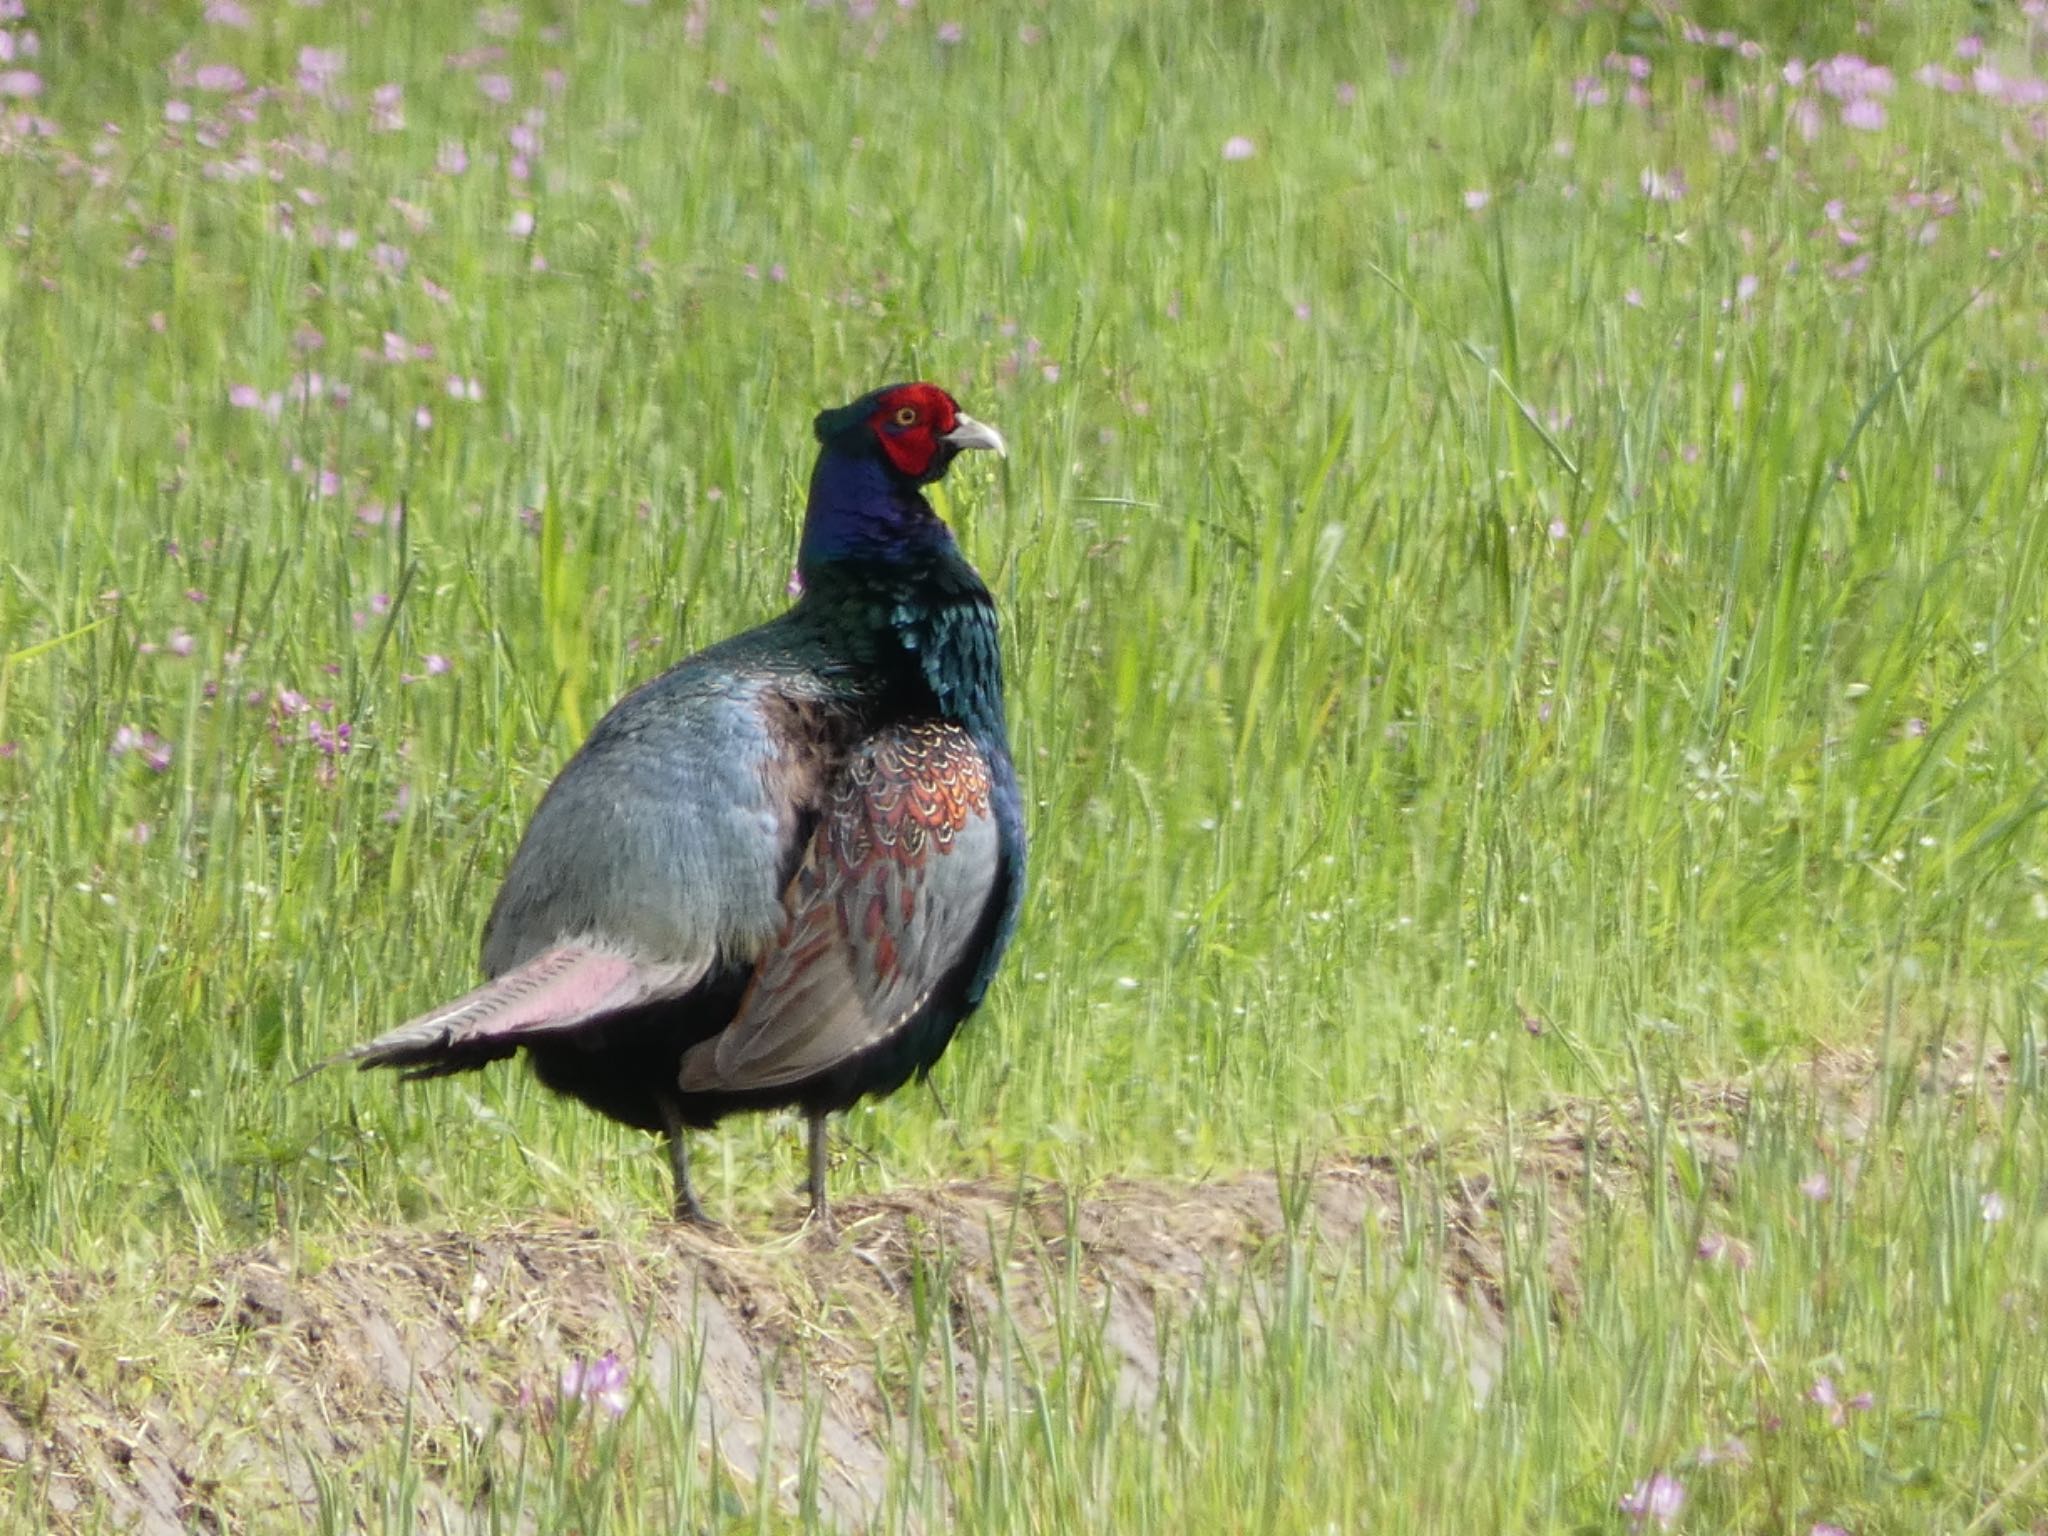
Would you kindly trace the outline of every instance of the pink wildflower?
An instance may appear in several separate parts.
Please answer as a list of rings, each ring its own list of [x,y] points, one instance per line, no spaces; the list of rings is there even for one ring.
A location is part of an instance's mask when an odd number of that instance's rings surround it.
[[[173,754],[171,745],[155,733],[129,725],[123,725],[117,729],[109,748],[109,755],[118,758],[132,753],[137,755],[152,772],[163,773],[171,764]]]
[[[345,53],[342,49],[307,46],[299,49],[297,79],[299,88],[313,95],[325,95],[338,81],[345,67]]]
[[[1842,54],[1819,62],[1814,68],[1814,79],[1823,93],[1838,100],[1850,101],[1871,96],[1889,95],[1894,88],[1894,75],[1888,68],[1870,63],[1857,54]]]
[[[1686,1497],[1682,1484],[1668,1473],[1660,1470],[1651,1477],[1636,1483],[1629,1493],[1622,1496],[1617,1505],[1628,1518],[1632,1529],[1641,1529],[1646,1522],[1654,1521],[1660,1530],[1668,1530],[1682,1509]]]
[[[573,1402],[601,1407],[614,1418],[624,1415],[628,1402],[628,1372],[616,1354],[610,1351],[595,1360],[586,1362],[581,1356],[572,1358],[562,1369],[560,1381],[560,1400],[564,1405]]]
[[[1848,1413],[1868,1411],[1875,1403],[1872,1394],[1866,1391],[1845,1400],[1841,1399],[1831,1378],[1821,1375],[1807,1394],[1809,1400],[1824,1410],[1831,1425],[1839,1427],[1846,1425]]]

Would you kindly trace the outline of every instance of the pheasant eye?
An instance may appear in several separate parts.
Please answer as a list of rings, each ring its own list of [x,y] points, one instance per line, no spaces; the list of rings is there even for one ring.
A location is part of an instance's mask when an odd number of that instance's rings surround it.
[[[894,423],[900,427],[906,427],[915,423],[918,418],[918,412],[915,407],[906,405],[898,409],[894,415]]]

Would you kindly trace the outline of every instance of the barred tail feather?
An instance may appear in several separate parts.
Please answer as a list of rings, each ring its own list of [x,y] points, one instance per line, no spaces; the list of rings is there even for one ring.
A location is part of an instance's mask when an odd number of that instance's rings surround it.
[[[703,963],[683,965],[645,961],[613,949],[573,943],[551,949],[457,999],[318,1063],[307,1075],[343,1061],[355,1061],[359,1068],[402,1067],[407,1077],[429,1077],[467,1070],[508,1055],[527,1040],[572,1032],[612,1013],[689,992],[704,977]]]

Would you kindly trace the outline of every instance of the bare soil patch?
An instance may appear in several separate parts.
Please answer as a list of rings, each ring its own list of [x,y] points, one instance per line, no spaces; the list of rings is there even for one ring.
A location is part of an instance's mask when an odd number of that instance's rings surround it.
[[[372,1447],[409,1431],[423,1467],[455,1463],[458,1442],[511,1444],[554,1393],[562,1363],[620,1349],[637,1377],[653,1385],[682,1371],[698,1381],[701,1442],[744,1486],[783,1487],[814,1417],[829,1511],[854,1525],[875,1505],[890,1466],[891,1395],[900,1389],[878,1378],[876,1342],[911,1325],[918,1294],[943,1296],[946,1346],[970,1363],[1001,1334],[1010,1347],[1042,1348],[1077,1295],[1112,1353],[1121,1392],[1143,1402],[1158,1388],[1160,1314],[1184,1312],[1217,1282],[1253,1271],[1308,1213],[1283,1207],[1283,1187],[1271,1174],[1197,1185],[1117,1181],[1085,1198],[1036,1182],[1022,1189],[963,1182],[844,1202],[836,1245],[779,1239],[766,1245],[669,1226],[628,1245],[566,1224],[535,1223],[475,1234],[397,1230],[353,1234],[348,1252],[312,1270],[273,1244],[208,1267],[186,1260],[156,1295],[159,1327],[181,1346],[175,1391],[160,1386],[151,1359],[99,1357],[92,1338],[113,1277],[44,1277],[8,1299],[36,1314],[27,1382],[0,1381],[0,1461],[33,1475],[54,1527],[115,1524],[150,1534],[292,1526],[314,1509],[319,1484]],[[1317,1242],[1350,1245],[1397,1207],[1391,1174],[1369,1163],[1323,1168],[1285,1194],[1312,1207]],[[467,1524],[464,1491],[429,1479],[433,1521]],[[1489,1263],[1475,1239],[1467,1268]]]
[[[429,1526],[469,1526],[477,1490],[461,1486],[462,1447],[517,1448],[570,1358],[619,1350],[643,1384],[696,1380],[698,1441],[744,1487],[787,1490],[812,1420],[822,1465],[817,1497],[845,1525],[872,1512],[900,1447],[902,1382],[877,1371],[885,1343],[923,1326],[966,1376],[1020,1350],[1048,1359],[1061,1317],[1088,1316],[1124,1399],[1146,1405],[1161,1386],[1160,1326],[1229,1286],[1251,1295],[1285,1252],[1333,1262],[1393,1252],[1418,1223],[1441,1276],[1446,1318],[1468,1341],[1473,1390],[1487,1391],[1500,1338],[1504,1243],[1539,1241],[1555,1307],[1569,1313],[1576,1292],[1571,1234],[1588,1201],[1624,1196],[1653,1164],[1644,1128],[1629,1115],[1578,1101],[1521,1122],[1512,1144],[1458,1162],[1509,1173],[1457,1171],[1440,1148],[1418,1146],[1401,1178],[1385,1158],[1330,1162],[1294,1178],[1259,1172],[1197,1184],[1115,1179],[1082,1195],[1055,1184],[952,1183],[845,1201],[837,1243],[767,1242],[663,1225],[630,1242],[548,1221],[477,1233],[382,1230],[327,1237],[342,1251],[315,1264],[273,1244],[211,1264],[181,1256],[146,1284],[110,1275],[0,1276],[0,1486],[27,1492],[56,1531],[113,1526],[150,1534],[298,1527],[367,1451],[409,1433]],[[1663,1118],[1710,1167],[1735,1158],[1748,1089],[1700,1084]],[[1871,1109],[1872,1058],[1842,1054],[1810,1067],[1826,1135],[1853,1136]],[[1967,1095],[1983,1079],[1946,1057],[1917,1071],[1916,1091]],[[1539,1231],[1524,1219],[1539,1184],[1545,1216]]]

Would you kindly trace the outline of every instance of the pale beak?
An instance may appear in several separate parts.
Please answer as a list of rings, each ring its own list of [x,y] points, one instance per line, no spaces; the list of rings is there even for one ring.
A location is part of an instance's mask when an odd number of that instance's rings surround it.
[[[940,441],[957,449],[981,449],[992,450],[1000,457],[1007,458],[1007,448],[1004,438],[995,428],[961,413],[956,418],[956,428],[940,437]]]

